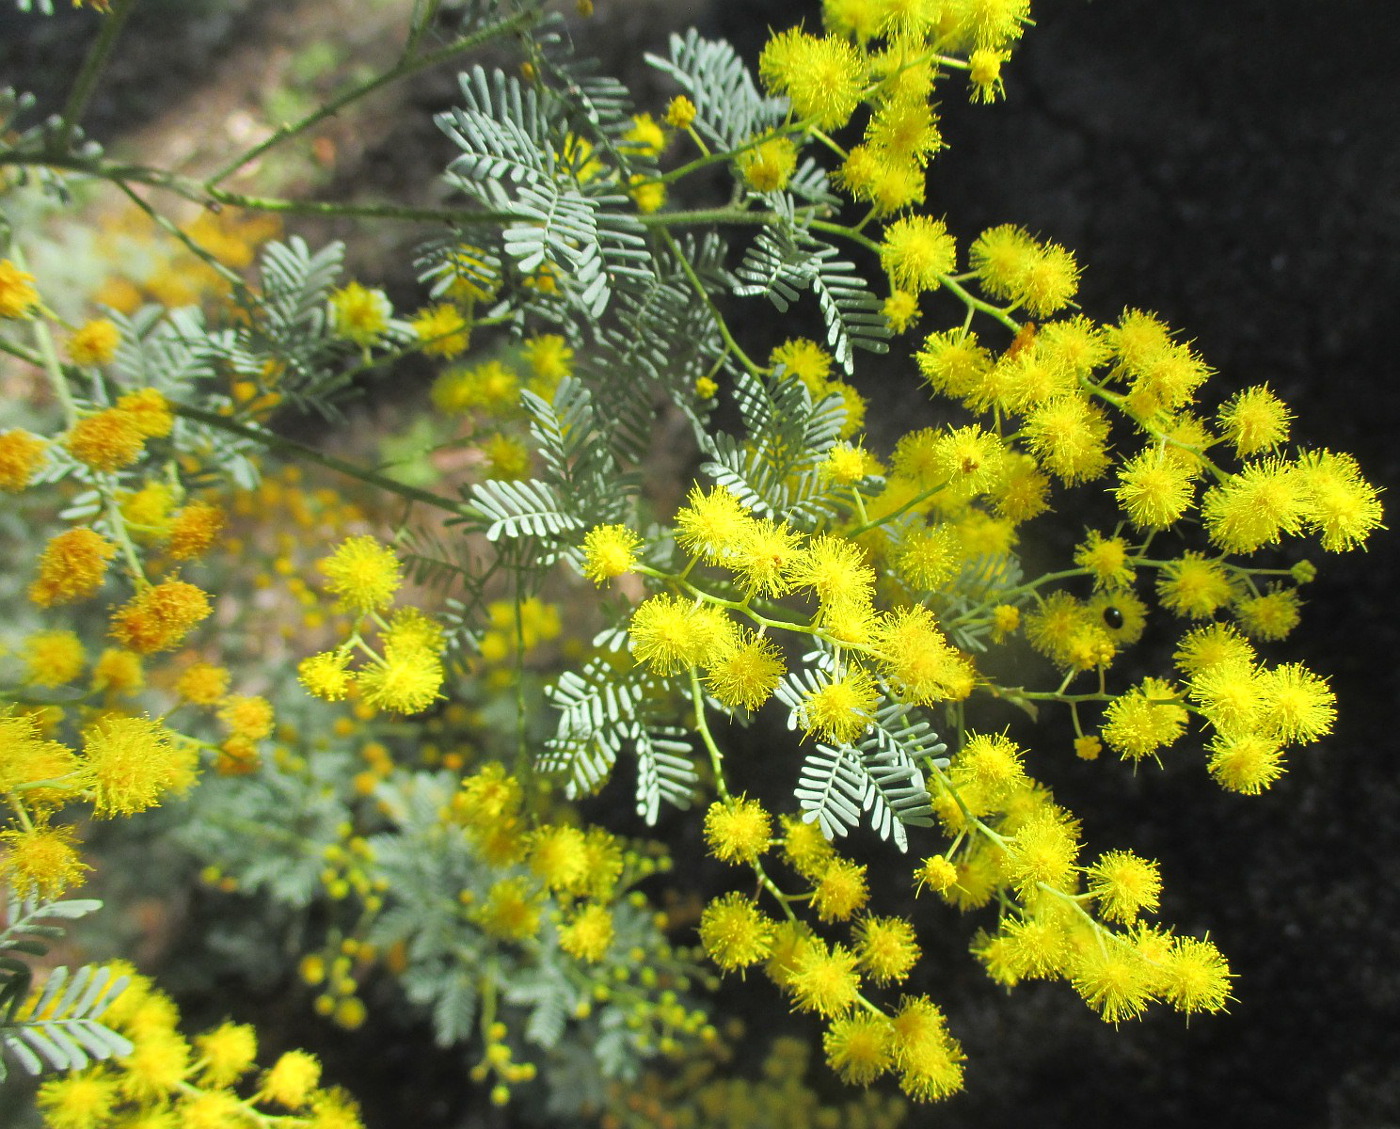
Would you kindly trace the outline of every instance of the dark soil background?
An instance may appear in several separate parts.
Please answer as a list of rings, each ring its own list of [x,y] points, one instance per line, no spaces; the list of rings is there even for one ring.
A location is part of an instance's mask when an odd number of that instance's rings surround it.
[[[1226,390],[1266,380],[1294,406],[1298,441],[1353,451],[1393,504],[1400,473],[1400,351],[1394,347],[1400,284],[1400,19],[1393,5],[1366,0],[1175,0],[1045,0],[1007,77],[1008,104],[969,108],[951,84],[943,106],[950,149],[935,160],[929,200],[966,237],[993,223],[1015,221],[1075,249],[1086,268],[1080,301],[1091,316],[1110,318],[1126,305],[1154,309],[1196,341]],[[1334,736],[1292,756],[1290,774],[1261,798],[1230,797],[1212,786],[1197,763],[1130,775],[1117,764],[1066,765],[1055,785],[1100,846],[1132,845],[1161,859],[1169,893],[1162,919],[1217,940],[1239,974],[1230,1014],[1185,1024],[1167,1012],[1115,1031],[1090,1015],[1062,985],[1029,985],[1005,996],[977,971],[966,954],[966,924],[938,925],[927,946],[940,965],[929,990],[946,1003],[970,1057],[967,1092],[912,1121],[955,1129],[1009,1122],[1055,1129],[1084,1126],[1375,1129],[1400,1125],[1400,792],[1397,782],[1397,540],[1383,532],[1368,550],[1322,560],[1300,630],[1278,654],[1296,655],[1333,679],[1341,716]],[[706,27],[756,54],[768,26],[787,27],[816,6],[715,1]],[[35,25],[0,13],[0,65],[37,57],[22,39]],[[873,389],[874,399],[899,404],[899,392]]]

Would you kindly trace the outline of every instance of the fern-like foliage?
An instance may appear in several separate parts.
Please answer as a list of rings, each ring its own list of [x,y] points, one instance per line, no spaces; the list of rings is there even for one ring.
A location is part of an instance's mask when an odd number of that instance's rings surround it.
[[[848,374],[854,369],[854,348],[880,353],[887,352],[890,330],[882,312],[882,303],[871,291],[853,262],[839,257],[838,249],[811,234],[798,218],[791,195],[777,198],[774,207],[783,221],[763,228],[735,271],[734,293],[744,296],[765,296],[783,313],[809,288],[816,294],[832,355]]]
[[[630,748],[639,761],[635,796],[637,813],[650,824],[657,822],[662,802],[681,808],[690,806],[698,780],[690,747],[682,729],[660,723],[658,704],[665,686],[639,666],[620,675],[609,662],[594,658],[580,672],[566,671],[547,692],[550,703],[560,712],[555,735],[548,740],[537,764],[541,770],[564,777],[566,795],[573,800],[599,791],[609,779],[621,752]]]
[[[668,57],[647,54],[648,63],[677,80],[697,109],[694,128],[718,149],[732,149],[756,134],[772,129],[781,121],[786,110],[786,101],[761,95],[747,65],[728,42],[707,39],[691,28],[685,35],[674,34],[670,37]]]
[[[37,1075],[48,1069],[67,1071],[131,1051],[131,1042],[99,1021],[101,1016],[130,980],[102,966],[85,966],[70,974],[66,967],[53,968],[37,998],[29,1000],[33,974],[29,960],[45,955],[51,942],[63,937],[63,922],[79,919],[101,907],[100,901],[85,899],[55,901],[10,898],[7,909],[7,925],[0,935],[0,1045],[28,1074]],[[8,1075],[4,1057],[0,1055],[0,1082]]]
[[[817,401],[802,381],[790,373],[761,378],[742,371],[735,376],[734,393],[748,435],[742,440],[720,431],[706,442],[711,461],[702,467],[718,484],[726,487],[757,514],[783,519],[800,528],[809,528],[836,511],[818,467],[837,440],[847,417],[843,399],[834,392]]]

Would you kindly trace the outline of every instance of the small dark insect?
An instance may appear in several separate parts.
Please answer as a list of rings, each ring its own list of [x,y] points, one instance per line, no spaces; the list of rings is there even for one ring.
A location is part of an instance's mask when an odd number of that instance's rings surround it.
[[[1102,617],[1107,626],[1113,629],[1118,629],[1124,627],[1125,619],[1123,612],[1117,607],[1110,605],[1102,609]]]

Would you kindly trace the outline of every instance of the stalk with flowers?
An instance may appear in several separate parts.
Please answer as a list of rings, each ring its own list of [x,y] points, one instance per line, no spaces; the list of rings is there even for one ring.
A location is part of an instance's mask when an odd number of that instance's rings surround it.
[[[284,925],[315,1012],[368,1038],[390,1038],[389,997],[423,1011],[497,1105],[537,1082],[595,1111],[648,1060],[720,1041],[705,999],[716,977],[757,970],[809,1025],[829,1067],[853,1086],[888,1078],[912,1101],[943,1099],[962,1086],[964,1056],[919,946],[927,894],[970,915],[973,953],[997,983],[1057,979],[1112,1024],[1162,1003],[1187,1015],[1222,1011],[1238,987],[1216,944],[1160,924],[1161,868],[1126,847],[1088,848],[1094,813],[1071,813],[1044,782],[1058,757],[1152,761],[1194,745],[1215,784],[1254,796],[1281,776],[1289,751],[1327,735],[1336,707],[1325,677],[1272,648],[1297,626],[1313,553],[1353,551],[1382,523],[1378,494],[1346,453],[1289,448],[1289,408],[1266,386],[1214,393],[1208,363],[1154,313],[1081,311],[1075,255],[1008,222],[973,235],[924,207],[942,141],[935,95],[993,102],[1030,17],[1027,0],[825,0],[820,29],[774,33],[753,74],[728,45],[689,33],[649,60],[678,90],[649,112],[571,53],[558,16],[534,0],[414,8],[402,61],[203,177],[116,163],[78,136],[79,96],[58,124],[25,125],[16,99],[0,157],[40,192],[87,180],[126,195],[209,271],[199,303],[108,310],[76,324],[54,310],[16,224],[0,272],[0,349],[35,384],[22,425],[0,432],[0,482],[40,528],[0,725],[9,816],[2,867],[20,913],[62,906],[90,868],[79,833],[87,820],[151,821],[218,892],[253,899]],[[156,987],[127,969],[85,994],[35,995],[19,961],[2,1036],[29,1068],[59,1070],[39,1099],[55,1129],[91,1129],[120,1114],[196,1125],[354,1125],[359,1114],[308,1054],[289,1051],[254,1080],[255,1034],[233,1022],[189,1040]],[[464,69],[458,106],[440,115],[453,202],[434,209],[307,202],[226,186],[247,163],[383,84],[488,45],[515,53],[510,69]],[[435,222],[440,233],[414,253],[425,304],[401,318],[383,289],[343,276],[344,248],[269,240],[244,274],[159,210],[167,197],[290,217],[302,212]],[[351,393],[390,371],[415,382],[422,451],[466,453],[401,472],[289,437],[283,422],[311,409],[337,425]],[[859,388],[875,363],[883,377],[924,383],[938,411],[892,439]],[[655,880],[703,851],[735,876],[692,913],[658,906]],[[701,471],[667,508],[647,488],[659,423],[690,437]],[[1083,533],[1055,570],[1027,576],[1023,555],[1052,506]],[[769,349],[741,329],[743,304],[771,304],[794,328]],[[594,627],[543,656],[546,596]],[[760,768],[735,755],[727,735],[748,724],[780,730]],[[663,845],[605,829],[622,791]],[[1011,718],[1059,714],[1064,736],[1012,736]],[[268,514],[284,503],[303,535],[269,539]],[[99,75],[116,34],[99,38],[78,89]],[[339,475],[355,498],[304,485],[304,473]],[[243,548],[266,546],[266,570],[248,576]],[[699,802],[705,814],[691,825],[668,814]],[[1142,649],[1149,627],[1172,648]]]

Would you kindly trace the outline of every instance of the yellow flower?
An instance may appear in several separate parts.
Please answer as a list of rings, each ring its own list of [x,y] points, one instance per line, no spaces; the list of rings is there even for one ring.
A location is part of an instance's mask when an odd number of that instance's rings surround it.
[[[253,1066],[257,1053],[256,1031],[251,1025],[226,1022],[218,1027],[196,1037],[195,1041],[202,1063],[201,1079],[205,1085],[216,1087],[228,1086],[240,1079]]]
[[[586,839],[584,832],[575,827],[564,825],[545,825],[531,834],[529,846],[529,867],[545,884],[548,889],[558,892],[580,892],[587,879],[587,864],[584,853]]]
[[[1106,708],[1101,734],[1104,741],[1127,759],[1139,760],[1176,741],[1185,730],[1187,712],[1179,702],[1176,689],[1167,681],[1148,677],[1138,686],[1113,699]]]
[[[776,644],[770,638],[749,632],[734,635],[706,664],[705,686],[727,708],[754,710],[766,702],[776,688],[785,670],[783,658]]]
[[[853,933],[860,968],[876,983],[885,984],[903,981],[918,961],[920,954],[912,923],[905,918],[871,916],[860,919]]]
[[[212,705],[222,699],[227,692],[230,680],[230,675],[227,669],[213,664],[203,663],[195,663],[182,673],[176,683],[176,692],[186,701],[201,705]]]
[[[109,319],[102,318],[89,321],[73,333],[68,342],[68,353],[71,360],[78,365],[105,365],[112,360],[120,343],[120,333],[116,325]]]
[[[788,137],[774,137],[755,144],[741,151],[736,158],[736,165],[745,182],[756,191],[763,192],[779,191],[786,186],[796,167],[798,149]]]
[[[560,948],[575,958],[586,962],[595,963],[603,959],[612,943],[615,933],[612,915],[604,905],[590,904],[581,910],[560,930],[559,937]]]
[[[848,1084],[865,1086],[876,1079],[893,1065],[893,1028],[887,1016],[860,1013],[835,1019],[823,1037],[823,1048],[828,1065]]]
[[[666,135],[660,125],[647,113],[633,115],[631,127],[622,135],[623,147],[653,157],[659,156],[666,146]]]
[[[166,551],[172,560],[188,560],[199,556],[212,546],[224,525],[225,519],[223,511],[217,506],[202,502],[194,502],[181,509],[170,523]]]
[[[811,1011],[828,1018],[845,1014],[854,1006],[859,995],[860,983],[856,954],[838,943],[829,949],[821,939],[813,938],[796,956],[787,987],[798,1010]]]
[[[690,99],[682,95],[674,97],[668,105],[666,113],[666,123],[678,129],[689,129],[697,115],[697,109]]]
[[[194,585],[178,580],[170,580],[144,589],[113,613],[111,633],[121,644],[138,653],[147,654],[171,649],[178,645],[195,625],[212,612],[207,594]]]
[[[638,560],[638,550],[642,544],[640,536],[622,524],[596,526],[584,536],[582,575],[599,585],[633,570]]]
[[[19,270],[11,260],[3,258],[0,262],[0,318],[16,319],[28,316],[39,303],[39,295],[33,284],[34,276],[27,272]]]
[[[963,1086],[963,1055],[960,1045],[947,1031],[945,1019],[935,1004],[924,996],[903,998],[899,1011],[891,1018],[895,1066],[901,1072],[900,1085],[902,1091],[917,1101],[939,1100],[956,1092]]]
[[[704,835],[710,853],[720,861],[732,863],[753,863],[768,849],[772,832],[770,817],[758,800],[738,797],[712,804],[707,811],[704,822]]]
[[[83,732],[83,751],[94,794],[93,813],[100,818],[129,814],[157,805],[165,792],[179,789],[193,779],[194,753],[182,742],[176,743],[163,724],[148,717],[107,716],[95,722]]]
[[[43,458],[46,447],[44,440],[24,430],[14,429],[0,433],[0,489],[13,493],[26,487]]]
[[[29,589],[30,600],[43,607],[74,601],[90,595],[102,584],[108,563],[116,553],[118,547],[106,538],[86,527],[78,527],[56,535],[47,544],[38,564],[38,576]]]
[[[800,713],[801,723],[808,734],[816,734],[838,744],[849,743],[862,733],[870,723],[879,697],[878,687],[869,673],[859,667],[850,667],[840,678],[823,682],[805,694]]]
[[[367,704],[375,708],[407,715],[422,712],[441,696],[440,689],[445,676],[439,655],[429,648],[411,643],[399,645],[386,643],[382,660],[374,662],[358,671],[356,679]]]
[[[116,1080],[98,1070],[86,1070],[48,1078],[40,1087],[36,1099],[49,1129],[97,1129],[108,1124],[119,1099]]]
[[[732,639],[735,629],[733,624],[723,612],[709,605],[695,603],[683,597],[664,595],[650,597],[635,609],[629,628],[632,654],[662,675],[677,673],[695,665],[708,665]]]
[[[73,632],[66,630],[35,632],[24,641],[24,656],[27,683],[43,687],[56,687],[72,681],[80,675],[86,660],[82,643]]]
[[[702,912],[699,927],[699,938],[706,953],[723,972],[743,969],[767,958],[771,950],[774,926],[761,912],[751,898],[735,891],[713,899]]]
[[[162,438],[170,435],[174,425],[174,417],[167,399],[155,388],[145,388],[120,396],[115,406],[115,410],[127,413],[138,432],[146,438]]]
[[[812,897],[812,903],[820,920],[824,922],[843,921],[848,919],[868,902],[869,892],[865,866],[836,856],[825,868],[816,884]]]
[[[332,554],[319,562],[319,569],[327,578],[326,590],[340,598],[344,605],[359,615],[383,609],[391,603],[401,584],[400,564],[393,551],[372,536],[360,535],[348,538],[339,545]]]
[[[1115,1023],[1140,1016],[1150,1002],[1156,973],[1136,948],[1122,941],[1110,940],[1101,945],[1092,944],[1085,947],[1072,968],[1069,978],[1072,985],[1085,1001],[1108,1022]]]
[[[886,228],[880,250],[881,265],[896,288],[915,294],[936,289],[941,285],[941,277],[954,271],[956,258],[956,243],[943,221],[919,215],[901,217]]]
[[[759,62],[759,74],[770,90],[777,94],[787,94],[797,118],[810,121],[817,129],[830,130],[845,124],[859,103],[865,86],[866,74],[859,52],[845,39],[833,36],[818,39],[794,28],[774,36],[763,49]]]
[[[471,326],[457,308],[450,304],[439,304],[420,311],[410,322],[421,343],[422,351],[429,356],[455,357],[465,351],[470,341]]]
[[[0,857],[0,872],[15,895],[21,897],[36,897],[47,901],[59,898],[65,891],[83,882],[83,872],[93,869],[83,862],[74,844],[75,834],[73,828],[40,823],[25,829],[10,828],[0,832],[0,844],[5,849]]]
[[[289,1109],[298,1110],[305,1108],[320,1080],[321,1065],[315,1057],[306,1051],[286,1051],[265,1074],[259,1091],[260,1095]]]
[[[364,347],[372,346],[380,340],[387,331],[393,314],[392,305],[383,290],[367,288],[357,282],[351,282],[346,286],[332,292],[329,298],[332,332],[338,337]]]
[[[112,472],[130,465],[140,457],[144,446],[145,437],[132,414],[112,407],[78,420],[68,433],[64,444],[75,459],[93,469],[102,472]]]
[[[537,935],[540,922],[539,897],[526,878],[519,876],[499,881],[489,889],[486,901],[477,915],[482,928],[491,936],[505,940],[519,941]]]
[[[1160,899],[1161,881],[1157,864],[1128,851],[1110,851],[1103,854],[1086,872],[1089,880],[1087,890],[1098,901],[1100,914],[1107,920],[1131,924],[1142,911],[1156,911]]]
[[[1186,1013],[1223,1011],[1229,998],[1230,983],[1233,978],[1225,958],[1211,940],[1188,937],[1175,937],[1161,969],[1159,991],[1164,999],[1179,1011]]]

